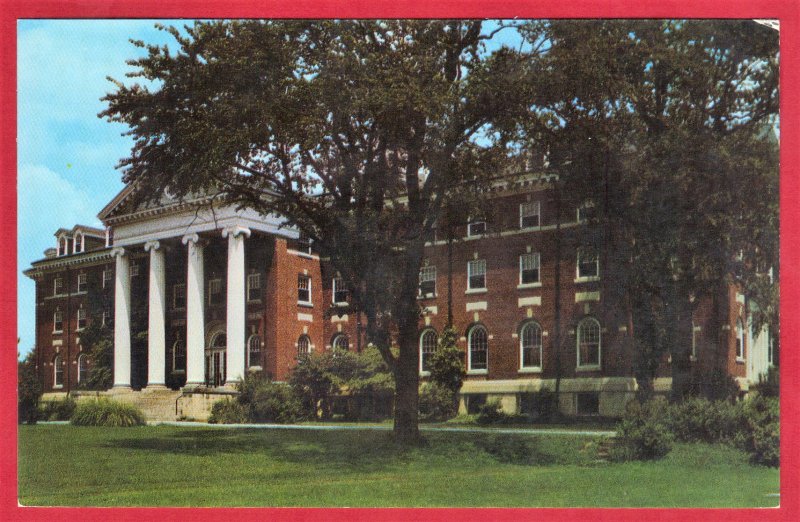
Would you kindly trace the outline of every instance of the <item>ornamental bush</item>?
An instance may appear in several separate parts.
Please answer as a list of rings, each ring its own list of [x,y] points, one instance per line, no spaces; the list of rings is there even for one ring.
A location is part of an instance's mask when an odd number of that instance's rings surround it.
[[[669,410],[667,420],[671,430],[679,442],[703,442],[714,443],[718,442],[731,443],[746,429],[745,421],[740,403],[735,404],[724,400],[720,401],[711,401],[700,398],[691,398],[679,403],[672,405]]]
[[[437,422],[446,420],[454,417],[457,412],[456,403],[454,399],[454,394],[452,390],[439,384],[433,382],[424,384],[420,387],[419,398],[419,408],[420,420]]]
[[[674,436],[669,429],[668,416],[668,405],[662,401],[651,401],[642,405],[637,402],[630,403],[622,420],[617,427],[616,444],[612,447],[611,454],[612,460],[620,461],[639,460],[652,460],[661,458],[671,451]]]
[[[144,415],[138,408],[129,404],[102,398],[101,399],[88,401],[82,401],[77,405],[71,419],[71,424],[78,426],[132,427],[135,426],[141,426],[146,424]]]
[[[249,421],[247,408],[235,400],[222,400],[215,403],[212,408],[211,414],[208,420],[209,424],[233,424],[248,423]]]
[[[779,402],[777,398],[771,397],[765,397],[755,394],[741,402],[742,417],[745,428],[737,438],[737,446],[748,452],[752,463],[778,467],[780,458]]]
[[[260,423],[292,423],[306,418],[308,414],[301,401],[289,385],[279,383],[275,383],[259,374],[249,374],[239,387],[240,393],[238,400],[245,410],[250,421]]]
[[[76,409],[76,401],[70,397],[67,397],[61,400],[51,401],[45,401],[40,404],[40,419],[48,421],[67,421],[71,419]]]

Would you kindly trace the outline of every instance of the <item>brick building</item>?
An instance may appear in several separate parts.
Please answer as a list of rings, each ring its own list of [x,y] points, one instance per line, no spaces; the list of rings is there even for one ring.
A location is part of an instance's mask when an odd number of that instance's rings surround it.
[[[210,210],[202,198],[178,203],[165,195],[157,206],[131,208],[132,187],[127,187],[98,214],[106,230],[80,226],[56,232],[56,246],[24,273],[36,280],[36,362],[45,392],[68,392],[80,387],[89,365],[79,337],[91,320],[114,325],[114,387],[118,390],[201,390],[208,397],[240,380],[248,369],[261,369],[275,380],[286,380],[299,352],[327,350],[334,346],[359,351],[365,342],[359,318],[326,311],[347,300],[347,293],[331,268],[278,216],[263,217],[252,211],[227,207]],[[546,180],[529,178],[499,180],[492,189],[494,220],[470,223],[456,230],[453,243],[438,237],[428,245],[420,280],[420,374],[426,376],[426,361],[446,323],[449,304],[469,374],[462,390],[462,407],[469,410],[489,398],[500,398],[506,410],[524,410],[530,393],[553,387],[560,372],[560,409],[567,414],[619,415],[637,389],[627,319],[607,288],[613,267],[606,266],[604,253],[583,241],[588,206],[563,214],[559,224]],[[702,373],[717,368],[736,378],[743,391],[773,364],[769,331],[753,332],[749,325],[746,300],[735,289],[726,287],[697,305],[692,324],[692,371]],[[664,359],[655,390],[669,390],[669,361]],[[555,310],[558,297],[561,311],[560,360],[556,360]],[[555,245],[558,238],[561,260],[556,267]]]

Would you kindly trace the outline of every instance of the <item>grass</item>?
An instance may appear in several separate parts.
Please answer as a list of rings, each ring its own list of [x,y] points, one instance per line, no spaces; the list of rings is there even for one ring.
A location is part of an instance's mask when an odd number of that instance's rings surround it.
[[[697,444],[679,445],[663,461],[608,464],[594,462],[597,438],[553,435],[529,436],[477,433],[426,433],[427,446],[404,451],[395,446],[385,431],[307,431],[173,427],[101,428],[58,425],[20,426],[19,437],[19,501],[24,505],[151,506],[540,506],[665,506],[730,507],[777,506],[779,499],[768,495],[778,492],[779,470],[748,465],[746,455],[729,447]]]

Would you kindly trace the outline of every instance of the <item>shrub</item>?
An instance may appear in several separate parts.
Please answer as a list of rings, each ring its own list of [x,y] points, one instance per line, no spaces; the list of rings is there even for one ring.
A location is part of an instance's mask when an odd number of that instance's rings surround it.
[[[494,399],[496,400],[487,401],[480,409],[478,414],[477,421],[480,424],[495,424],[504,422],[506,415],[502,410],[500,399]]]
[[[424,421],[442,421],[454,417],[457,412],[456,404],[453,391],[439,384],[433,382],[424,384],[421,386],[419,394],[419,407],[420,419]]]
[[[18,362],[18,423],[35,424],[39,418],[39,402],[41,394],[41,388],[36,374],[35,363],[35,356],[34,351],[30,351],[24,360]]]
[[[76,401],[70,397],[64,398],[66,399],[54,401],[46,401],[41,404],[41,419],[49,421],[66,421],[71,419],[76,409]]]
[[[555,393],[547,389],[543,389],[538,392],[523,394],[520,397],[522,413],[526,414],[531,420],[544,423],[553,421],[558,415],[558,403]]]
[[[71,420],[71,423],[76,426],[130,427],[134,426],[140,426],[145,424],[145,419],[143,413],[136,407],[130,404],[104,399],[89,401],[82,401],[76,408]]]
[[[430,356],[429,363],[430,378],[432,382],[449,389],[453,392],[454,402],[457,400],[457,395],[463,385],[463,381],[466,374],[464,364],[464,352],[457,346],[458,334],[451,328],[446,328],[440,337],[436,351]]]
[[[750,392],[757,392],[760,396],[777,398],[779,395],[779,373],[778,369],[774,367],[769,367],[767,375],[765,379],[762,374],[759,377],[759,382],[755,385],[750,387]]]
[[[245,423],[249,422],[247,409],[240,402],[233,400],[222,400],[214,403],[208,422],[211,424],[236,424]]]
[[[246,376],[240,387],[240,394],[237,400],[245,409],[250,420],[254,422],[292,423],[304,418],[308,415],[301,401],[290,386],[273,382],[257,374]]]
[[[741,407],[726,401],[717,401],[713,402],[700,398],[692,398],[674,405],[670,408],[668,416],[669,426],[678,441],[691,442],[699,441],[711,443],[720,442],[733,442],[737,436],[744,428]]]
[[[630,403],[622,420],[617,427],[616,444],[612,447],[611,458],[618,461],[659,459],[671,451],[673,437],[667,421],[667,405],[662,401],[650,401],[641,406],[638,402]]]
[[[778,398],[766,398],[757,394],[741,402],[741,408],[744,428],[737,438],[737,446],[749,453],[751,462],[769,466],[778,466],[780,454],[779,403]]]

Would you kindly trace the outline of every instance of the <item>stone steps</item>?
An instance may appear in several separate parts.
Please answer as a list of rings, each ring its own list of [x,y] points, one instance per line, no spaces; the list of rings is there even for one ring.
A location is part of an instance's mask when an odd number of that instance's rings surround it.
[[[128,390],[112,390],[106,392],[89,395],[81,395],[80,399],[90,399],[96,396],[100,396],[134,405],[142,411],[147,421],[174,421],[178,419],[178,415],[176,415],[176,400],[181,396],[181,392],[168,389],[134,391]]]
[[[596,455],[598,460],[605,462],[609,462],[611,457],[611,453],[614,447],[617,443],[616,437],[606,437],[599,442]]]

